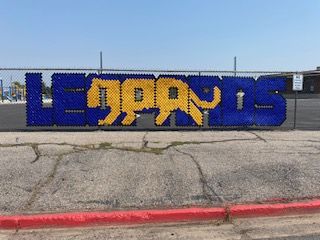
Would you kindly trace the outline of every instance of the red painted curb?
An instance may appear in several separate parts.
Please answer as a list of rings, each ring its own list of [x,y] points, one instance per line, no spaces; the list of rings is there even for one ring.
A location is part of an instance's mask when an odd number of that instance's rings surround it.
[[[52,214],[30,215],[0,216],[0,229],[25,229],[74,227],[82,227],[94,225],[129,224],[155,223],[168,222],[196,221],[221,220],[228,219],[228,217],[235,218],[247,217],[285,215],[287,214],[308,213],[320,212],[320,200],[314,200],[312,201],[284,203],[266,204],[258,204],[236,205],[218,208],[194,208],[178,209],[156,210],[117,211],[113,212],[88,212],[68,213]]]
[[[229,216],[236,218],[244,217],[267,216],[283,215],[292,214],[305,213],[316,212],[320,212],[320,200],[312,200],[314,201],[300,202],[285,203],[269,204],[259,204],[241,205],[237,205],[229,207]]]
[[[32,215],[10,216],[0,216],[0,229],[21,229],[59,227],[81,227],[93,225],[122,224],[131,224],[152,223],[169,222],[192,221],[204,220],[221,219],[226,219],[226,212],[224,208],[190,208],[188,209],[160,210],[147,210],[127,211],[105,212],[94,212],[70,213],[54,214]]]

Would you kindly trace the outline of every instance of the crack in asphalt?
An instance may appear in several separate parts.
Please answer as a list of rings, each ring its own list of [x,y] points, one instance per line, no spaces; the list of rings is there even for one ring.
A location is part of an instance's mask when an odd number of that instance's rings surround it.
[[[205,178],[202,170],[199,164],[192,155],[178,150],[174,147],[189,144],[196,144],[211,143],[222,142],[239,141],[240,139],[230,139],[228,140],[216,141],[194,142],[173,142],[167,146],[163,148],[148,148],[145,143],[141,149],[129,148],[112,147],[110,143],[102,143],[97,146],[93,145],[79,145],[63,143],[57,144],[50,144],[50,145],[67,146],[72,146],[74,151],[68,151],[68,152],[56,155],[49,155],[41,154],[38,147],[41,145],[49,145],[48,143],[40,144],[31,143],[19,144],[14,144],[15,147],[22,146],[30,146],[34,151],[37,157],[30,164],[37,162],[40,158],[44,156],[53,157],[58,157],[54,165],[52,170],[45,178],[45,180],[41,179],[32,189],[32,193],[30,197],[25,205],[22,210],[27,211],[31,208],[33,204],[36,200],[41,190],[46,186],[52,182],[56,174],[58,168],[64,156],[66,156],[70,154],[82,152],[86,151],[103,150],[113,149],[117,150],[139,152],[159,154],[162,154],[163,151],[168,149],[173,148],[178,152],[185,155],[189,156],[196,165],[200,175],[200,180],[202,184],[203,188],[203,192],[206,197],[211,201],[217,200],[221,202],[225,202],[223,198],[215,193],[214,189],[209,186]],[[207,189],[208,189],[216,196],[214,197],[210,194],[208,194]],[[253,140],[255,139],[242,139],[240,140]],[[144,142],[148,142],[145,139]]]
[[[217,200],[221,203],[225,202],[224,198],[218,194],[216,192],[208,183],[202,169],[200,164],[199,163],[192,154],[185,152],[182,151],[174,147],[175,151],[176,151],[179,153],[189,157],[196,166],[197,169],[200,177],[200,181],[202,185],[202,191],[204,195],[209,201],[213,201]],[[211,193],[211,194],[208,193],[208,189]],[[213,197],[212,195],[213,193]]]
[[[122,147],[118,147],[112,146],[112,143],[106,142],[101,143],[97,144],[86,144],[80,145],[68,143],[62,142],[64,143],[33,143],[31,142],[11,144],[0,144],[0,148],[16,147],[20,147],[27,146],[33,148],[37,157],[38,151],[37,147],[43,145],[67,146],[70,146],[78,150],[80,150],[76,148],[82,148],[85,150],[92,150],[111,149],[127,151],[157,153],[157,150],[162,151],[167,150],[173,147],[184,145],[195,145],[215,143],[235,142],[238,141],[247,141],[260,140],[266,142],[274,141],[281,142],[301,142],[320,143],[320,140],[297,140],[291,139],[293,140],[277,139],[267,140],[256,134],[252,132],[249,132],[256,136],[255,138],[230,139],[212,141],[183,141],[181,142],[177,141],[171,142],[165,147],[160,148],[150,147],[146,145],[150,142],[145,140],[145,145],[141,148]],[[157,142],[151,142],[152,143],[159,143]]]
[[[23,206],[22,211],[28,211],[36,200],[41,190],[42,189],[52,182],[55,177],[56,174],[59,166],[64,156],[75,153],[83,152],[89,150],[86,148],[80,149],[76,148],[80,146],[73,146],[73,151],[70,151],[63,153],[55,155],[49,155],[41,154],[38,147],[40,144],[37,145],[33,144],[31,146],[34,151],[35,151],[36,155],[36,159],[29,163],[33,164],[40,159],[40,158],[45,156],[50,157],[55,157],[57,158],[52,169],[48,175],[44,178],[40,179],[36,185],[34,186],[30,192],[32,192],[31,197],[27,200],[25,205]],[[69,144],[65,144],[63,145],[67,145]]]
[[[205,177],[202,169],[199,163],[192,154],[177,149],[176,147],[186,145],[194,145],[207,144],[248,141],[258,141],[256,140],[267,142],[267,141],[257,134],[251,132],[256,138],[229,139],[214,141],[200,141],[170,142],[167,146],[159,148],[148,147],[148,141],[146,140],[148,132],[146,132],[142,140],[142,148],[120,147],[112,146],[112,143],[104,142],[105,143],[80,145],[67,143],[27,143],[5,144],[0,144],[0,147],[21,147],[26,146],[31,147],[35,154],[35,159],[30,162],[32,164],[40,160],[42,156],[52,157],[56,157],[57,159],[52,169],[48,175],[40,180],[29,192],[32,192],[31,196],[27,201],[22,210],[27,210],[31,208],[33,203],[35,202],[41,190],[42,189],[53,181],[63,157],[71,154],[88,151],[107,150],[115,150],[132,152],[139,153],[163,154],[163,152],[172,148],[179,153],[189,157],[197,167],[199,174],[203,193],[208,200],[215,201],[225,202],[224,198],[218,195],[212,187],[210,187]],[[63,146],[71,146],[73,150],[58,154],[42,154],[38,147],[42,145]],[[312,140],[292,140],[298,142],[305,142],[320,143],[320,141]],[[286,140],[277,140],[274,141],[288,141]],[[320,153],[312,153],[316,155]]]
[[[143,137],[142,142],[143,143],[142,148],[147,148],[148,142],[146,139],[147,136],[149,132],[147,130]]]
[[[177,141],[171,142],[166,146],[161,148],[151,147],[146,146],[149,142],[145,140],[144,144],[141,148],[121,147],[112,146],[112,143],[104,142],[99,144],[95,144],[79,145],[67,143],[32,143],[10,144],[0,144],[0,147],[21,147],[26,146],[31,147],[34,151],[36,155],[36,159],[32,161],[33,163],[38,161],[39,157],[44,156],[39,151],[38,147],[44,145],[65,146],[69,146],[73,147],[73,150],[66,154],[71,154],[77,152],[89,151],[102,150],[116,150],[123,151],[147,153],[156,154],[162,154],[164,151],[177,146],[188,145],[193,145],[221,143],[231,142],[244,141],[253,141],[259,138],[243,138],[241,139],[229,139],[214,141],[187,141],[181,142]],[[52,156],[57,156],[56,154]]]
[[[34,163],[38,161],[41,155],[41,153],[40,152],[37,144],[31,144],[31,148],[32,148],[36,156],[34,160],[29,163]]]
[[[59,165],[64,155],[65,154],[62,154],[58,156],[56,162],[55,162],[53,167],[49,174],[46,176],[44,182],[43,179],[39,180],[37,184],[33,187],[31,197],[27,200],[25,205],[22,207],[22,211],[29,211],[33,204],[36,200],[42,188],[43,188],[49,184],[51,183],[55,176]]]
[[[262,137],[258,134],[254,132],[248,131],[248,133],[252,134],[258,138],[260,140],[266,143],[267,143],[267,140]]]
[[[165,147],[161,148],[147,148],[149,149],[156,150],[160,150],[161,152],[161,153],[166,150],[169,150],[170,148],[174,148],[178,146],[187,145],[195,145],[208,144],[232,142],[243,141],[248,141],[257,140],[257,138],[244,138],[240,139],[229,139],[214,141],[186,141],[182,142],[176,141],[172,142]]]

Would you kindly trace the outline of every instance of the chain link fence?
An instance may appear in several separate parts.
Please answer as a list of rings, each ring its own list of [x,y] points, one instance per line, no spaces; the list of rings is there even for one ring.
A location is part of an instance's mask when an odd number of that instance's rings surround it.
[[[124,127],[114,126],[86,127],[26,127],[26,96],[25,73],[42,73],[42,97],[44,107],[52,107],[52,97],[51,76],[55,73],[82,73],[87,75],[92,73],[101,74],[153,74],[156,78],[160,75],[211,76],[217,76],[221,78],[226,76],[251,77],[256,80],[260,77],[265,77],[280,76],[286,78],[286,91],[280,92],[286,99],[287,104],[286,115],[286,120],[280,127],[238,127],[235,129],[281,129],[286,130],[295,128],[298,129],[320,129],[320,71],[302,73],[305,75],[304,82],[304,90],[296,94],[292,89],[292,82],[293,74],[298,73],[294,71],[290,72],[268,71],[198,71],[172,70],[150,70],[98,69],[92,68],[84,69],[80,68],[76,69],[50,68],[0,68],[0,131],[27,130],[95,130],[99,129],[106,130],[130,130],[155,129],[160,130],[164,129],[189,130],[200,129],[199,127],[178,127],[173,125],[170,127],[159,127],[154,125],[154,114],[141,114],[137,120],[137,126],[133,127],[128,126]],[[205,124],[201,129],[234,129],[234,127],[227,127],[223,126],[211,127],[208,126],[205,118]],[[170,115],[174,123],[175,114]],[[238,103],[241,103],[241,97]]]

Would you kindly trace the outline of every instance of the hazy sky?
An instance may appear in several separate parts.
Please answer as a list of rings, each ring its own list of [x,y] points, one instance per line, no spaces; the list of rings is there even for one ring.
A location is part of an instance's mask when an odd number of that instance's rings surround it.
[[[242,70],[300,70],[313,69],[320,64],[320,0],[128,0],[0,0],[0,67],[99,67],[99,50],[104,51],[104,68],[145,68],[168,69],[209,69],[216,70],[232,69],[234,55],[238,56],[238,67]]]

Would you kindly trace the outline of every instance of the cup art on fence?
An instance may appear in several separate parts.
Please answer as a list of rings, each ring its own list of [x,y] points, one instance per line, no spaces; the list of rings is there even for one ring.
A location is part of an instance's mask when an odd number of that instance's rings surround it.
[[[171,114],[175,112],[175,126],[220,126],[279,126],[286,120],[286,100],[279,92],[285,90],[285,78],[275,77],[262,76],[256,80],[250,77],[227,76],[220,78],[216,76],[194,76],[172,75],[161,75],[157,78],[153,75],[117,74],[100,74],[56,73],[51,76],[52,80],[53,98],[52,107],[44,107],[42,101],[42,73],[26,73],[27,99],[27,126],[36,126],[136,126],[138,117],[145,113],[154,114],[154,126],[171,126],[170,119]],[[208,115],[204,121],[204,114]]]

